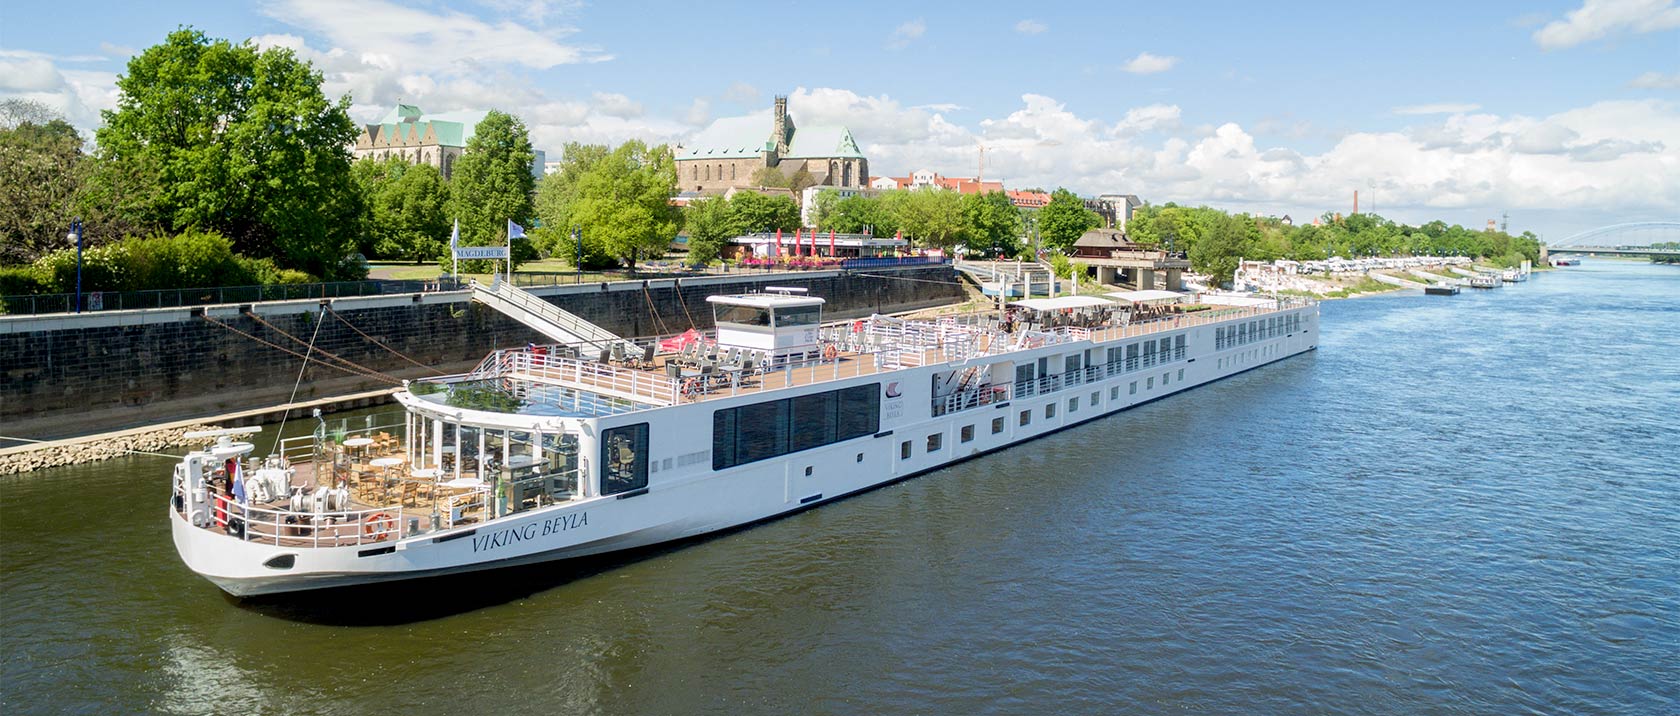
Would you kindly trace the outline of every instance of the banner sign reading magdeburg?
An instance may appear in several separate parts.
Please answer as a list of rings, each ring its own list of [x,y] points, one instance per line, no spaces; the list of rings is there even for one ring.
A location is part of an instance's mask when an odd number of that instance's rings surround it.
[[[454,257],[461,260],[476,259],[498,259],[505,260],[509,258],[509,248],[504,246],[496,247],[458,247],[454,249]]]

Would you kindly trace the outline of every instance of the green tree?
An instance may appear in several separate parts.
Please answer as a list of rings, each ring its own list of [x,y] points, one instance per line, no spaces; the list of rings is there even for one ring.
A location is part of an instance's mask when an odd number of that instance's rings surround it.
[[[697,265],[708,263],[718,258],[730,239],[738,235],[734,214],[728,201],[720,197],[708,197],[691,202],[685,209],[684,223],[689,235],[688,246],[690,263]]]
[[[437,260],[446,253],[446,240],[453,226],[447,213],[449,199],[449,188],[439,171],[431,165],[412,165],[403,164],[394,177],[383,186],[373,200],[372,214],[375,222],[382,227],[378,241],[374,248],[374,255],[393,258],[405,258],[418,262]]]
[[[149,212],[161,218],[173,233],[189,228],[216,231],[231,238],[237,249],[318,274],[352,275],[357,267],[342,260],[350,248],[351,232],[342,231],[360,212],[350,181],[348,148],[357,132],[348,115],[349,97],[330,103],[320,90],[323,76],[289,50],[212,40],[199,31],[183,28],[132,58],[116,84],[119,91],[117,110],[103,112],[104,125],[96,134],[102,158],[112,162],[137,162],[156,169],[158,191],[148,196]]]
[[[1102,221],[1098,215],[1085,207],[1081,199],[1063,187],[1053,191],[1051,201],[1039,211],[1037,219],[1040,235],[1047,246],[1065,250],[1069,248],[1087,231],[1101,225]]]
[[[575,143],[566,143],[557,169],[543,178],[538,185],[535,209],[543,224],[561,232],[552,235],[570,243],[569,229],[578,224],[572,214],[581,196],[582,179],[589,172],[612,154],[612,148],[604,145],[590,145]],[[539,241],[539,248],[551,255],[569,255],[577,253],[574,248],[543,246]]]
[[[682,220],[681,211],[669,204],[676,187],[676,168],[669,148],[663,145],[650,148],[640,141],[632,140],[616,148],[611,154],[597,162],[579,177],[576,198],[568,214],[581,227],[587,241],[598,242],[603,251],[634,269],[637,260],[664,255]]]
[[[816,185],[816,180],[806,167],[802,165],[794,171],[792,175],[788,177],[786,186],[793,192],[795,196],[799,196],[806,188]]]
[[[984,194],[972,194],[963,196],[963,208],[968,228],[968,247],[970,254],[992,257],[1017,255],[1021,249],[1022,218],[1020,212],[1004,192],[991,192]]]
[[[783,173],[778,167],[766,166],[753,172],[749,178],[749,185],[754,187],[769,188],[789,188],[789,177]]]
[[[1190,248],[1189,255],[1194,270],[1210,275],[1218,283],[1227,283],[1231,281],[1240,258],[1253,255],[1253,248],[1258,231],[1252,219],[1246,215],[1233,216],[1221,214],[1208,223],[1205,234]]]
[[[800,226],[800,214],[798,204],[787,196],[771,196],[748,190],[737,191],[729,201],[731,213],[734,218],[734,229],[740,233],[792,231]]]
[[[456,160],[450,186],[454,212],[461,222],[461,245],[480,246],[500,245],[505,242],[508,220],[529,228],[535,215],[532,200],[535,184],[532,168],[535,157],[524,122],[508,114],[492,109],[476,127],[460,158]],[[472,267],[463,266],[464,271],[481,271],[486,269],[475,261]]]
[[[831,209],[820,215],[817,223],[819,230],[846,233],[862,233],[867,230],[875,237],[893,236],[899,229],[898,220],[891,205],[905,193],[895,190],[875,197],[856,195],[834,201]]]
[[[899,227],[907,236],[923,242],[928,246],[948,250],[967,240],[969,227],[964,212],[963,196],[955,192],[928,188],[907,193],[895,209]]]
[[[22,100],[5,100],[0,126],[0,264],[23,264],[65,245],[67,232],[82,185],[85,160],[81,151],[81,138],[70,125],[43,106]]]

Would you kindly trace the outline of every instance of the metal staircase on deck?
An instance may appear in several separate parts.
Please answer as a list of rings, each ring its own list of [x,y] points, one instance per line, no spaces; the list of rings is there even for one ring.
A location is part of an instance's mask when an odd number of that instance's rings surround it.
[[[642,349],[634,343],[608,331],[576,315],[562,309],[532,294],[498,279],[488,286],[474,280],[471,285],[473,299],[516,320],[559,343],[588,346],[598,349],[609,349],[617,343],[630,355],[641,355]]]
[[[995,296],[1001,291],[1007,291],[1014,297],[1017,291],[1021,292],[1020,297],[1036,294],[1053,295],[1058,290],[1052,270],[1038,262],[1012,263],[961,260],[954,263],[952,268],[971,276],[981,288],[984,295]]]

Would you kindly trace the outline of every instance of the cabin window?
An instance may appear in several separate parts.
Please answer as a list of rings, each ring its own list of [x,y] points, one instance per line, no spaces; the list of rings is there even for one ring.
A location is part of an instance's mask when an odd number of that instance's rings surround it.
[[[838,416],[837,412],[838,396],[834,390],[788,399],[792,410],[790,421],[793,428],[790,437],[790,450],[795,452],[818,447],[835,442],[838,425]]]
[[[993,418],[991,426],[991,430],[992,434],[1001,434],[1004,429],[1004,418]]]
[[[880,383],[873,383],[842,389],[714,411],[712,463],[714,471],[869,435],[878,431],[880,416]]]
[[[1184,373],[1183,369],[1179,369],[1177,372],[1177,379],[1182,382],[1184,378],[1183,372]]]
[[[1129,388],[1129,395],[1135,395],[1138,389],[1138,385],[1137,381],[1131,381]]]
[[[1154,386],[1154,377],[1148,377],[1146,385],[1146,389],[1152,389]]]
[[[960,434],[960,439],[962,443],[973,442],[975,431],[975,426],[971,425],[961,427]]]
[[[820,305],[785,307],[778,310],[775,316],[775,322],[777,326],[789,326],[816,325],[820,323]]]
[[[1118,400],[1119,394],[1119,390],[1118,386],[1114,386],[1116,387],[1111,387],[1110,396],[1110,400]]]
[[[1021,426],[1025,426],[1030,424],[1032,414],[1030,410],[1024,410],[1019,412],[1018,423]]]
[[[1095,406],[1099,399],[1100,391],[1096,392],[1092,392],[1089,396],[1088,401],[1088,406]]]
[[[611,495],[646,488],[648,484],[648,444],[649,426],[647,422],[639,424],[608,429],[602,432],[601,448],[602,452],[600,463],[603,467],[602,495]]]
[[[1064,363],[1064,372],[1069,373],[1077,373],[1081,368],[1082,356],[1080,353],[1066,356]]]
[[[1056,413],[1056,406],[1053,402],[1044,406],[1044,410],[1045,418],[1047,419],[1055,417]]]
[[[1175,349],[1179,356],[1182,357],[1186,350],[1187,342],[1187,335],[1181,334],[1174,338],[1174,343]]]
[[[930,453],[939,451],[942,447],[943,433],[928,435],[926,441],[926,452]]]
[[[750,326],[760,326],[767,327],[771,325],[770,311],[765,308],[751,306],[729,305],[719,305],[716,314],[716,322]]]
[[[900,455],[901,459],[907,460],[911,458],[913,449],[911,441],[903,441],[901,444]]]

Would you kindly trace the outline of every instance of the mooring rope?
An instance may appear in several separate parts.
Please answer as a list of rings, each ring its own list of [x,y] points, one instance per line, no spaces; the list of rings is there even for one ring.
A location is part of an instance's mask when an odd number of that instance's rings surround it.
[[[400,381],[355,369],[345,367],[308,356],[241,330],[230,325],[216,320],[206,315],[199,316],[211,324],[217,325],[242,336],[276,349],[318,364],[344,372],[380,380],[386,380],[399,385]]]
[[[691,329],[696,327],[691,313],[686,303],[680,283],[674,282],[672,288],[676,294],[683,311]]]
[[[318,318],[302,363],[289,398],[286,405],[279,428],[276,432],[269,454],[273,455],[277,453],[279,443],[286,423],[289,418],[290,407],[295,400],[296,395],[301,385],[301,381],[308,366],[308,356],[313,350],[313,346],[319,334],[321,327],[324,323],[324,316]],[[323,312],[330,309],[323,305]]]
[[[645,297],[650,313],[654,320],[656,328],[660,334],[670,334],[669,330],[659,315],[651,297],[651,293],[648,288],[645,282],[643,288]]]
[[[356,363],[327,351],[323,349],[321,353],[325,357],[351,367],[362,370],[395,384],[400,384],[401,380],[377,370]],[[303,340],[268,322],[255,313],[247,314],[256,322],[300,344],[311,345]],[[324,316],[319,320],[324,322]]]
[[[328,306],[325,310],[365,339],[377,346],[412,364],[428,370],[437,375],[446,375],[443,371],[415,360],[383,343],[364,332]]]

